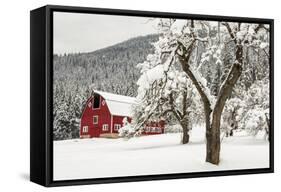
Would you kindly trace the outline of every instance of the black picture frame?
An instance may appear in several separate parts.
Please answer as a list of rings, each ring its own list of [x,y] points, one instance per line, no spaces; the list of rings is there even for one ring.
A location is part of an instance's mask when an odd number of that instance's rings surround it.
[[[273,173],[274,171],[274,105],[274,72],[274,19],[269,19],[222,16],[202,15],[179,13],[153,12],[146,11],[126,10],[80,7],[49,5],[33,10],[30,13],[30,75],[30,124],[30,180],[41,185],[50,187],[54,186],[75,185],[88,184],[111,183],[155,180],[204,177],[250,174],[265,173]],[[53,58],[53,11],[77,13],[90,13],[111,15],[137,16],[171,18],[190,18],[198,20],[209,20],[218,21],[222,20],[232,22],[262,23],[270,25],[270,118],[270,168],[235,170],[203,172],[153,175],[140,176],[118,177],[107,178],[87,179],[56,181],[53,180],[53,153],[52,130],[52,86],[53,68],[52,64]]]

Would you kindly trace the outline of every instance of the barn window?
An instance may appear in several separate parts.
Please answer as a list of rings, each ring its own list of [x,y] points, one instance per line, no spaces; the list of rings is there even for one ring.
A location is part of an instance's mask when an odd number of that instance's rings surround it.
[[[98,116],[93,116],[93,124],[98,124]]]
[[[146,127],[146,132],[150,132],[150,127]]]
[[[121,124],[114,124],[114,130],[117,131],[121,128]]]
[[[83,126],[82,131],[83,133],[87,133],[88,131],[88,126]]]
[[[108,131],[108,124],[103,124],[102,129],[104,131]]]
[[[100,108],[100,96],[96,94],[94,95],[93,108],[94,109]]]

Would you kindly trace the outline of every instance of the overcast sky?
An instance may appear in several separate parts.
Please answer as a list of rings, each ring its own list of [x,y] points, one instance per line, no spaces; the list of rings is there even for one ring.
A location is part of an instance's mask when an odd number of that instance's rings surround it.
[[[157,33],[154,21],[149,21],[149,18],[141,17],[118,16],[104,15],[88,14],[72,13],[54,12],[54,53],[61,54],[65,53],[84,52],[89,52],[115,44],[121,42],[130,38],[148,34]]]

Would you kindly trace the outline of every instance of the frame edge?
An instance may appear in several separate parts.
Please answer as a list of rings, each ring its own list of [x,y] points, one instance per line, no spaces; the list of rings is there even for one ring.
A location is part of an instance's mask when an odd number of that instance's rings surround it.
[[[47,171],[46,162],[46,130],[45,121],[46,123],[45,114],[45,99],[46,95],[45,86],[45,78],[46,38],[46,6],[30,11],[30,181],[42,185],[46,186],[46,169]]]

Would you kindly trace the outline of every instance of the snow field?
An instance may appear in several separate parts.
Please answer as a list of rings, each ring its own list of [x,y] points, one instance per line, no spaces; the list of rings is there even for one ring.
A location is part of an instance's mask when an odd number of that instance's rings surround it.
[[[181,133],[176,133],[164,134],[160,135],[144,136],[127,140],[121,138],[115,139],[98,138],[57,141],[54,142],[54,180],[62,180],[109,177],[163,174],[226,170],[241,169],[265,168],[269,167],[269,143],[260,137],[254,138],[241,133],[237,136],[229,138],[224,138],[221,150],[221,161],[219,166],[214,165],[205,162],[205,152],[204,132],[202,127],[196,127],[192,130],[190,143],[186,145],[180,144]]]

